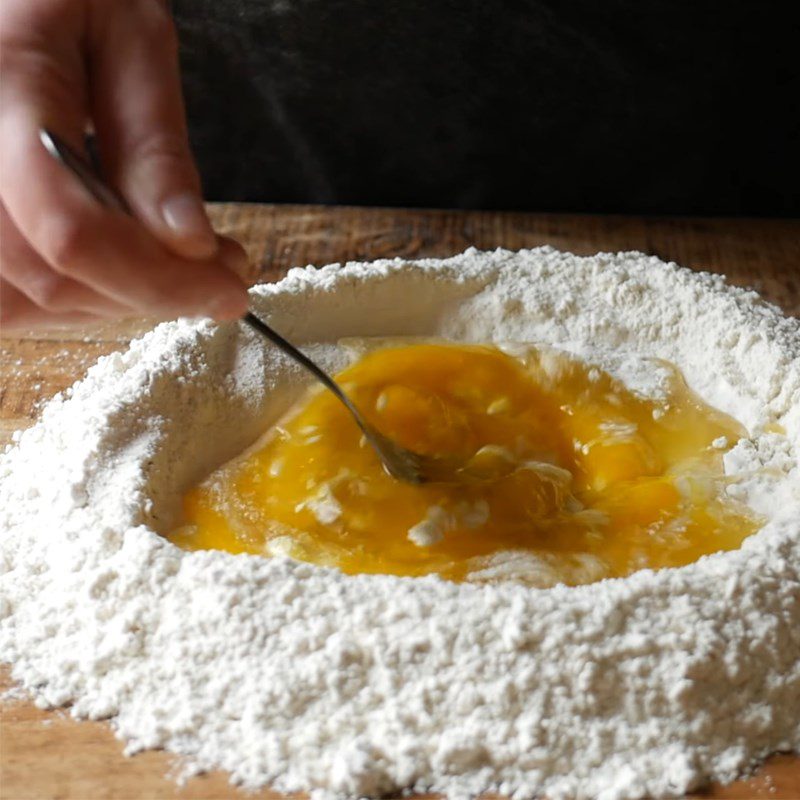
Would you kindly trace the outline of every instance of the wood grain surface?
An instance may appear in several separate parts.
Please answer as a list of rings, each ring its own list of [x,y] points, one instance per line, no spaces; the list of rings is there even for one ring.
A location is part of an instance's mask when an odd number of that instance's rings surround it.
[[[605,251],[638,250],[697,269],[725,274],[731,283],[751,287],[792,315],[800,315],[800,223],[790,220],[665,219],[480,212],[234,205],[210,207],[217,229],[241,239],[252,257],[251,281],[277,279],[291,266],[392,257],[448,256],[474,245],[480,249],[532,247],[545,244],[583,254]],[[230,786],[224,774],[201,775],[179,788],[168,775],[176,770],[172,756],[153,751],[125,759],[106,722],[73,721],[66,711],[41,711],[25,699],[7,698],[0,703],[0,798],[4,800],[149,800],[245,798],[279,798],[269,790],[250,796]],[[10,441],[11,433],[32,423],[42,402],[78,379],[99,356],[125,347],[130,339],[151,327],[146,319],[68,331],[32,332],[0,339],[0,445]],[[800,758],[787,755],[773,757],[750,778],[725,787],[713,786],[694,796],[706,798],[800,800]],[[0,668],[0,692],[14,688],[8,668]]]

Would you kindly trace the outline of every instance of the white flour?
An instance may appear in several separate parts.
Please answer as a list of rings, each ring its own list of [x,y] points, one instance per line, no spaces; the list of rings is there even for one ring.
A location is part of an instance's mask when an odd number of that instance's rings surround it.
[[[463,795],[490,789],[519,798],[633,798],[679,794],[711,778],[731,780],[773,750],[800,750],[800,326],[748,293],[636,253],[581,258],[545,248],[518,253],[469,251],[447,261],[393,261],[292,271],[282,283],[253,290],[253,305],[288,336],[309,344],[356,335],[438,334],[460,339],[549,342],[613,370],[643,394],[659,392],[659,372],[642,368],[636,356],[657,356],[675,362],[706,401],[736,416],[752,434],[726,455],[726,469],[742,478],[730,489],[771,518],[740,550],[708,557],[693,565],[575,588],[528,589],[510,582],[493,585],[450,584],[435,578],[354,577],[281,558],[181,552],[156,534],[175,524],[178,493],[244,448],[289,405],[303,383],[297,370],[241,326],[180,321],[160,326],[122,354],[105,357],[65,397],[54,399],[0,462],[0,527],[2,531],[0,656],[41,706],[69,705],[75,717],[108,718],[129,752],[160,746],[186,757],[190,769],[222,767],[244,786],[370,796],[410,787]],[[332,367],[344,358],[337,349],[322,345],[312,349]]]

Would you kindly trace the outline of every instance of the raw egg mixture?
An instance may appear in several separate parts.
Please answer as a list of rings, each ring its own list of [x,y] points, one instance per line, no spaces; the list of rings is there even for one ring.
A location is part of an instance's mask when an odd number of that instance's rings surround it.
[[[411,577],[435,572],[446,579],[480,581],[515,579],[536,586],[586,583],[643,569],[685,565],[708,553],[737,548],[761,523],[750,511],[727,495],[721,455],[746,432],[734,419],[706,405],[688,389],[677,368],[660,361],[651,364],[668,375],[666,396],[661,401],[643,397],[606,372],[561,351],[530,346],[479,346],[424,342],[383,347],[365,354],[336,378],[379,431],[421,454],[454,457],[465,466],[457,482],[409,485],[388,476],[349,414],[328,391],[312,389],[252,448],[208,477],[184,497],[184,523],[168,537],[181,547],[286,556],[355,573],[386,573]]]

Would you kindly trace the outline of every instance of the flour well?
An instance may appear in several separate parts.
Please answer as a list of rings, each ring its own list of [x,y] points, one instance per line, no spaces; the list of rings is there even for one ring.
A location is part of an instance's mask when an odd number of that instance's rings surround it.
[[[800,473],[800,325],[745,291],[636,253],[581,258],[546,248],[521,252],[467,253],[444,261],[388,261],[292,271],[282,283],[253,289],[253,308],[333,369],[346,363],[347,351],[329,344],[347,336],[435,335],[470,341],[530,341],[557,345],[608,369],[642,394],[658,396],[659,371],[642,367],[643,355],[673,361],[704,400],[737,418],[751,433],[725,455],[726,471],[737,478],[729,490],[770,520],[737,551],[707,557],[693,565],[573,588],[529,589],[510,582],[480,585],[340,573],[287,559],[182,552],[157,535],[176,524],[180,493],[248,445],[298,397],[306,379],[243,326],[181,321],[160,326],[123,353],[102,358],[85,379],[47,405],[38,424],[20,435],[0,463],[0,656],[41,706],[68,705],[76,717],[108,718],[129,752],[160,746],[185,757],[188,771],[221,767],[244,785],[352,796],[425,788],[461,796],[492,789],[519,798],[632,798],[681,794],[710,778],[731,780],[773,750],[800,750]]]

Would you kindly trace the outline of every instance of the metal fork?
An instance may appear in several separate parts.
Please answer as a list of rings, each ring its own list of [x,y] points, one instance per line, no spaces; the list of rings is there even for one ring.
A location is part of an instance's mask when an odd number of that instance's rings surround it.
[[[406,449],[384,435],[370,424],[333,378],[313,361],[268,325],[251,312],[247,312],[241,320],[272,342],[307,370],[339,399],[350,413],[381,461],[385,470],[393,477],[414,484],[430,482],[452,482],[456,480],[459,464],[455,459],[426,456]],[[104,182],[92,165],[55,134],[43,127],[40,131],[40,139],[49,154],[71,171],[83,185],[101,204],[126,214],[132,215],[130,207],[118,193]]]

